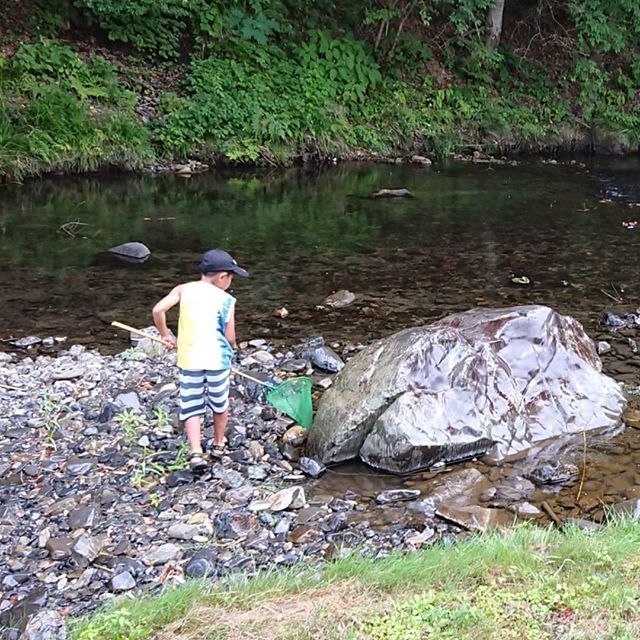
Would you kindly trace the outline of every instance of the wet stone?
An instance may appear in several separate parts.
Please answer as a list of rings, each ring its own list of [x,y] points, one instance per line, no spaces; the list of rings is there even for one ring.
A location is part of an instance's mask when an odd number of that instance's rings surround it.
[[[528,477],[534,482],[539,485],[552,484],[559,484],[568,482],[578,477],[580,472],[576,465],[569,463],[564,463],[560,461],[555,461],[551,462],[544,462],[536,466],[528,473]]]
[[[405,490],[391,490],[382,492],[376,496],[376,502],[379,504],[387,504],[404,501],[409,501],[417,499],[421,494],[420,490]]]

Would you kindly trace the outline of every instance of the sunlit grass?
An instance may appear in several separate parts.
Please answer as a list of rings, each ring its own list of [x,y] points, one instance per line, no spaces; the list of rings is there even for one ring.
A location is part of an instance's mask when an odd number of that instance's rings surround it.
[[[263,572],[251,577],[240,573],[218,583],[192,582],[152,597],[122,600],[119,604],[71,626],[71,640],[117,640],[221,638],[277,638],[327,640],[334,637],[409,640],[416,638],[468,639],[619,638],[640,637],[640,617],[634,604],[640,599],[640,559],[636,553],[640,540],[640,527],[634,522],[620,519],[599,533],[587,533],[573,527],[562,532],[523,525],[506,534],[489,533],[455,545],[437,545],[419,552],[397,553],[382,559],[363,558],[359,553],[316,567],[297,567]]]

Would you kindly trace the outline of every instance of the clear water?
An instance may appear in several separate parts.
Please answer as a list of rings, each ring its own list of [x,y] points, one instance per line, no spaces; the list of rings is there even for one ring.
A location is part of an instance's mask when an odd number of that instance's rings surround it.
[[[634,160],[552,165],[533,160],[516,166],[463,163],[425,169],[407,165],[342,165],[325,170],[270,173],[204,174],[187,179],[171,175],[155,177],[115,176],[47,179],[0,187],[0,267],[4,298],[0,310],[0,339],[30,335],[66,335],[70,340],[110,350],[121,348],[125,340],[108,326],[111,319],[142,327],[151,324],[150,307],[177,283],[194,276],[199,254],[216,245],[230,250],[253,277],[233,284],[238,303],[238,330],[241,338],[266,337],[287,342],[316,333],[338,342],[366,340],[477,305],[507,305],[530,302],[547,303],[593,328],[603,309],[612,307],[610,296],[623,291],[625,310],[638,306],[637,242],[639,231],[621,225],[640,217],[639,162]],[[104,253],[112,245],[135,240],[146,243],[153,253],[145,264],[122,263]],[[358,295],[354,305],[339,311],[317,309],[327,295],[344,287]],[[411,189],[414,199],[368,199],[379,188]],[[529,286],[512,285],[511,273],[531,278]],[[272,311],[283,306],[290,312],[285,320],[275,317]],[[70,236],[60,226],[75,221],[81,222]]]

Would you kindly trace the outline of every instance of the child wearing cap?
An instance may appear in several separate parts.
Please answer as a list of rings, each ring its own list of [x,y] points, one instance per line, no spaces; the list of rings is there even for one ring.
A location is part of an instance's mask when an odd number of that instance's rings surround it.
[[[179,316],[177,346],[177,362],[179,370],[180,410],[179,419],[183,421],[190,451],[190,467],[195,470],[203,469],[206,465],[201,442],[201,428],[207,405],[212,409],[214,421],[214,436],[213,455],[220,456],[224,451],[224,434],[228,419],[229,376],[236,339],[235,332],[235,300],[227,291],[231,284],[234,276],[247,277],[249,273],[240,267],[230,254],[220,249],[212,249],[204,254],[199,264],[200,280],[181,284],[176,287],[153,307],[153,319],[162,339],[171,347],[176,347],[176,341],[167,326],[166,312],[179,303]]]

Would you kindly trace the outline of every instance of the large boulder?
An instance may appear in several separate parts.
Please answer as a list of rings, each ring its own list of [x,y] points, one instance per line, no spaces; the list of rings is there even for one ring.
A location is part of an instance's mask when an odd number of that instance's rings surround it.
[[[403,330],[370,346],[351,359],[322,398],[307,445],[308,454],[330,464],[359,456],[368,464],[391,472],[407,473],[441,462],[452,462],[487,453],[498,459],[529,448],[535,442],[560,435],[621,424],[625,401],[619,384],[601,373],[601,363],[594,344],[577,321],[545,307],[532,305],[503,309],[478,309],[451,315],[431,325]]]

